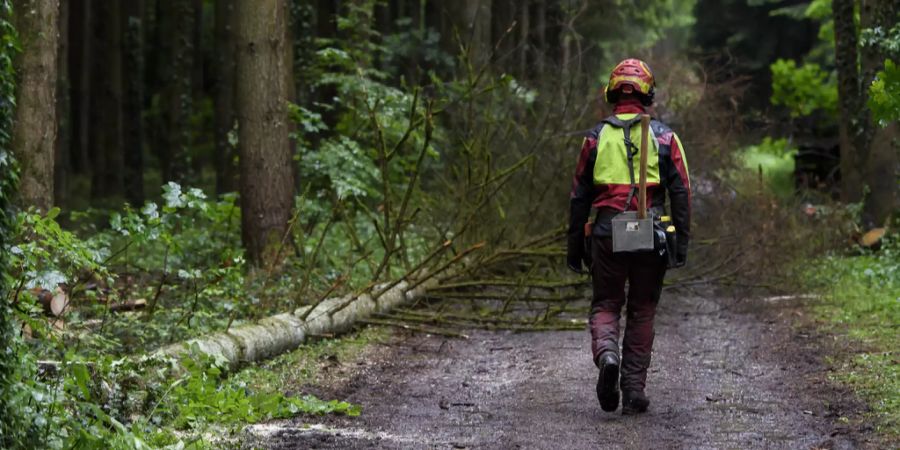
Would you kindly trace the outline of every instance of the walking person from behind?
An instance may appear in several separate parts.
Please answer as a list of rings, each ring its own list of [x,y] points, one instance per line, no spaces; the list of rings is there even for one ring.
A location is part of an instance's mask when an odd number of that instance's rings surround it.
[[[645,63],[636,59],[627,59],[618,64],[613,71],[604,93],[605,100],[614,106],[614,113],[593,129],[584,140],[577,165],[570,196],[570,225],[568,231],[567,264],[570,269],[583,274],[585,266],[591,275],[593,292],[589,322],[593,360],[599,370],[597,393],[602,410],[611,412],[618,409],[621,389],[623,415],[644,413],[651,402],[644,393],[654,337],[654,318],[666,269],[685,265],[690,232],[691,190],[687,163],[681,141],[671,129],[658,120],[650,120],[646,127],[647,142],[642,142],[641,117],[653,103],[655,86],[653,74]],[[620,320],[623,305],[626,311],[624,338],[619,352]],[[638,169],[641,148],[646,148],[646,154]],[[640,199],[641,185],[645,186],[646,198]],[[645,205],[644,213],[638,210],[640,203]],[[639,172],[642,183],[635,183]],[[666,195],[670,210],[666,213]]]

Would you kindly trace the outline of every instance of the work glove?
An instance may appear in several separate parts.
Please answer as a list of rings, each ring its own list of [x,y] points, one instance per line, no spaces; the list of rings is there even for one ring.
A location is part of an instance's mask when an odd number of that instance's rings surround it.
[[[585,243],[586,239],[579,233],[574,233],[568,236],[567,245],[567,267],[571,270],[577,273],[582,274],[586,273],[582,265],[584,262],[589,269],[591,261],[590,253],[585,251]]]

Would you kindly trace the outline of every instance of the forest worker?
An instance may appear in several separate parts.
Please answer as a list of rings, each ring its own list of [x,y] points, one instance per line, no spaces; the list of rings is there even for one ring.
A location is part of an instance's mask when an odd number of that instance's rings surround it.
[[[583,274],[582,263],[591,270],[593,292],[589,322],[592,341],[593,361],[599,369],[597,393],[602,410],[611,412],[618,408],[621,386],[623,415],[646,412],[650,402],[644,392],[654,336],[653,321],[667,267],[681,267],[686,261],[690,225],[691,195],[687,163],[681,142],[669,127],[657,120],[650,121],[648,145],[647,194],[648,217],[672,221],[676,239],[669,238],[669,257],[661,256],[661,251],[613,252],[612,218],[626,210],[636,211],[638,206],[633,159],[641,145],[640,117],[653,102],[655,90],[654,76],[645,63],[636,59],[625,59],[614,68],[604,92],[605,101],[614,106],[613,115],[601,122],[584,139],[570,195],[570,224],[568,234],[567,264],[570,269]],[[621,309],[627,304],[626,323],[620,358],[618,341]],[[669,219],[665,211],[666,192],[670,201]],[[626,298],[626,280],[629,286]]]

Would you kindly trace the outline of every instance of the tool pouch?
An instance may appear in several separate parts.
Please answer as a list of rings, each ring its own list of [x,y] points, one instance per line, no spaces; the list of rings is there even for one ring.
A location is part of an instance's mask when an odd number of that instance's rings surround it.
[[[654,223],[654,229],[656,236],[656,248],[659,252],[660,256],[664,256],[666,260],[667,268],[672,268],[676,266],[676,256],[677,238],[674,226],[667,216]]]
[[[626,252],[647,252],[655,250],[657,238],[655,237],[653,217],[649,216],[645,219],[638,219],[636,211],[625,211],[611,218],[613,253]]]

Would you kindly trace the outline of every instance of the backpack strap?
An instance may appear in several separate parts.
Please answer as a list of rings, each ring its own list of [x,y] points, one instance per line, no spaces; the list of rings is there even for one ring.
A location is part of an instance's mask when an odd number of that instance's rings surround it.
[[[624,139],[628,161],[629,172],[631,187],[626,201],[625,210],[626,212],[629,208],[638,188],[635,181],[633,162],[634,156],[638,154],[640,150],[632,141],[630,136],[631,128],[634,124],[640,122],[640,114],[629,120],[624,121],[613,115],[603,120],[602,123],[607,123],[617,128],[623,129]]]

